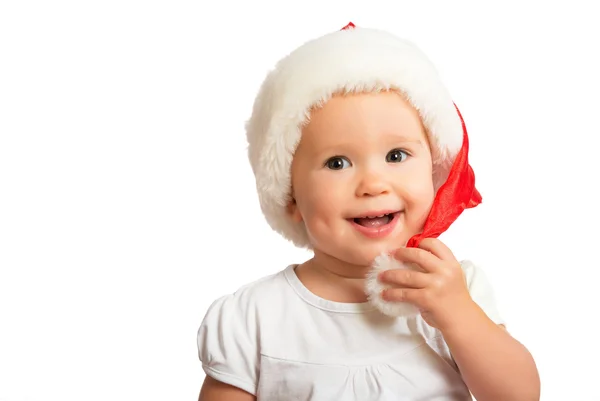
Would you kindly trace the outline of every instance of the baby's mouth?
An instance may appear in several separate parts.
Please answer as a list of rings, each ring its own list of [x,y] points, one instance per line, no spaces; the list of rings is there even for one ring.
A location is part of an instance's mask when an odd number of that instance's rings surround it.
[[[369,216],[359,217],[351,219],[355,223],[364,227],[372,228],[376,228],[384,226],[390,223],[396,217],[399,212],[392,212],[394,213],[389,213],[376,216]]]

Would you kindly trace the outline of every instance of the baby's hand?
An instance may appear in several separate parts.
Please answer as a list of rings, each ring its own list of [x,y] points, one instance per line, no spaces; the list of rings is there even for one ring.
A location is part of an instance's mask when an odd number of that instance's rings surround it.
[[[386,301],[411,303],[417,307],[428,324],[439,329],[443,332],[454,324],[460,324],[458,319],[476,305],[471,298],[461,266],[452,253],[440,240],[428,238],[423,240],[418,248],[401,248],[396,251],[394,257],[403,263],[413,263],[420,267],[423,271],[416,271],[408,269],[395,269],[384,271],[379,277],[379,281],[394,286],[383,291],[382,298]]]

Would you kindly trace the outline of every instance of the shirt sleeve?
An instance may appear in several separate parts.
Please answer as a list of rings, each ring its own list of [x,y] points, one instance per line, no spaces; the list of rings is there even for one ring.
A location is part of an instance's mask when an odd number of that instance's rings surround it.
[[[482,268],[469,261],[461,262],[471,297],[494,323],[501,325],[506,325],[506,323],[499,311],[496,301],[494,290]]]
[[[199,358],[205,373],[216,380],[239,388],[251,394],[256,395],[258,372],[258,353],[256,327],[251,324],[256,321],[249,312],[248,304],[243,302],[234,294],[217,299],[209,308],[198,330],[197,341]]]

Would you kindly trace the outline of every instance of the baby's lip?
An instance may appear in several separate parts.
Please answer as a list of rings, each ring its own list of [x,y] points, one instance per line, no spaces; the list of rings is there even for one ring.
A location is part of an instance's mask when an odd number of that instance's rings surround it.
[[[382,209],[380,210],[375,210],[369,211],[353,216],[352,216],[347,219],[351,220],[359,218],[369,218],[382,217],[388,215],[395,214],[400,212],[400,210],[394,209]]]

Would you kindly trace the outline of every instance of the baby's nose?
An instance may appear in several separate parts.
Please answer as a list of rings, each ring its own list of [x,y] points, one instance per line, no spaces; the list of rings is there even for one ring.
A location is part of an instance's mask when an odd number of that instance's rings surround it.
[[[360,197],[369,196],[376,196],[384,194],[389,193],[390,187],[388,183],[385,179],[381,174],[373,173],[365,174],[357,187],[356,191],[356,195]]]

